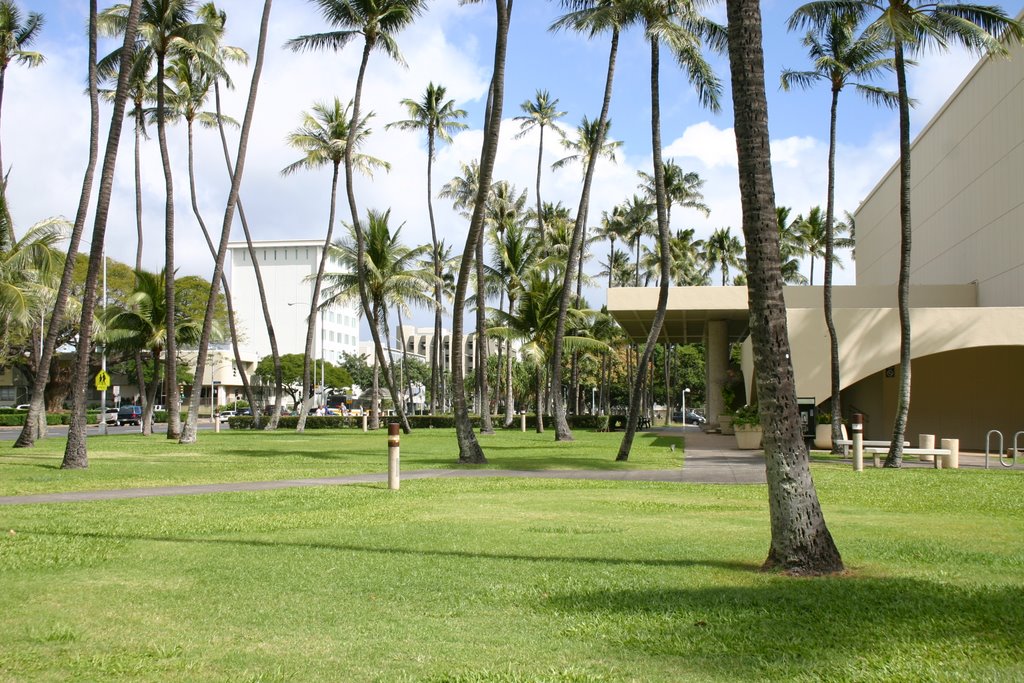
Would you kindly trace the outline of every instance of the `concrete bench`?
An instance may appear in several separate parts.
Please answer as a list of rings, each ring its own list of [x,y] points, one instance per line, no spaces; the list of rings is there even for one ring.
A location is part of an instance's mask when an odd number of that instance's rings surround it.
[[[890,444],[890,441],[877,440],[864,440],[862,443],[866,450],[869,447],[883,447],[887,449]],[[842,446],[844,456],[850,456],[850,449],[854,443],[849,439],[836,440],[837,445]],[[904,447],[910,446],[908,441],[904,441]]]
[[[915,455],[920,456],[924,455],[939,456],[950,456],[953,450],[946,448],[904,448],[903,450],[903,455]],[[888,453],[889,449],[888,444],[883,447],[864,447],[862,452],[872,454],[875,468],[880,467],[880,455]],[[935,460],[935,469],[941,468],[941,462],[937,457]]]

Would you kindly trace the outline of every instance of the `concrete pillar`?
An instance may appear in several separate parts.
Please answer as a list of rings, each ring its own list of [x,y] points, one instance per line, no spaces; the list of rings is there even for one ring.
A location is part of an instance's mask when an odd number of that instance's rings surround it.
[[[926,449],[935,449],[935,434],[919,434],[919,448]],[[932,455],[921,455],[919,458],[921,462],[933,462],[936,456]]]
[[[725,409],[723,395],[723,387],[727,377],[729,354],[729,345],[727,321],[713,320],[707,322],[705,335],[706,355],[706,375],[707,417],[709,424],[715,427],[719,426],[719,415],[723,413]]]
[[[943,456],[943,467],[947,469],[959,469],[959,439],[941,439],[941,448],[950,450],[952,452],[947,456]]]
[[[863,415],[859,413],[855,413],[852,417],[851,424],[852,431],[853,463],[853,469],[858,472],[863,471]]]

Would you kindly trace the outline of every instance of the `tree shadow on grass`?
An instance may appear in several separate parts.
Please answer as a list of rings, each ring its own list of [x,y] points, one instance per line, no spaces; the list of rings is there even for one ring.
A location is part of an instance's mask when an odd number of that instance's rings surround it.
[[[354,552],[384,555],[448,558],[472,560],[488,560],[556,563],[575,563],[618,566],[624,565],[658,567],[704,567],[737,571],[753,572],[759,569],[758,564],[712,560],[641,558],[594,557],[563,555],[530,555],[514,553],[472,551],[453,549],[382,547],[344,543],[323,543],[277,539],[271,540],[260,539],[183,537],[163,535],[126,534],[95,532],[61,532],[23,528],[18,532],[25,536],[34,535],[58,538],[83,538],[126,542],[136,541],[233,546],[244,546],[260,548],[290,548],[349,553]]]
[[[1024,587],[967,587],[909,579],[861,578],[845,576],[813,579],[778,578],[761,585],[746,587],[733,586],[667,590],[577,591],[551,596],[551,608],[565,613],[581,613],[624,626],[616,639],[622,647],[640,651],[644,656],[679,657],[709,675],[733,679],[788,680],[795,678],[811,680],[918,680],[994,678],[1000,680],[1018,679],[1024,668],[1021,635],[1024,631]],[[967,665],[976,666],[973,674],[962,672]]]

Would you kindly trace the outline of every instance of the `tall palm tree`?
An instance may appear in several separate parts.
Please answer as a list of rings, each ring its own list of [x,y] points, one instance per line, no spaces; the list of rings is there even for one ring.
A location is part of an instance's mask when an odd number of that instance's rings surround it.
[[[208,355],[209,342],[213,333],[214,319],[219,290],[218,286],[223,275],[233,221],[243,175],[248,141],[255,109],[259,82],[262,72],[272,4],[272,0],[264,0],[257,49],[245,112],[242,123],[236,157],[236,163],[226,204],[211,282],[210,293],[206,307],[198,350],[195,383],[201,385]],[[193,390],[190,402],[187,422],[180,436],[180,444],[195,443],[197,436],[196,426],[199,406],[199,392]],[[223,30],[223,20],[211,22],[207,25],[215,37]],[[216,45],[216,39],[202,43],[206,45]],[[236,348],[236,363],[240,361]]]
[[[427,292],[433,290],[433,268],[427,269],[421,267],[420,262],[431,249],[426,245],[410,248],[401,243],[401,225],[392,232],[389,225],[390,209],[383,212],[368,211],[365,228],[364,242],[366,246],[363,271],[358,269],[358,249],[353,226],[347,225],[348,237],[331,244],[330,252],[341,264],[343,271],[325,273],[322,308],[327,308],[340,303],[349,303],[359,300],[361,281],[369,294],[373,316],[367,323],[382,332],[388,341],[389,354],[391,349],[387,312],[394,309],[407,310],[409,302],[432,307],[435,302]],[[379,421],[378,404],[378,371],[381,364],[375,363],[373,394],[371,402],[371,427],[376,429]],[[400,402],[400,395],[392,392],[392,398],[396,404]]]
[[[667,219],[671,226],[671,214],[673,206],[679,206],[683,208],[691,208],[700,212],[706,217],[710,215],[710,209],[704,202],[703,194],[701,190],[705,182],[696,171],[684,172],[674,160],[670,159],[663,164],[664,170],[667,203],[666,210]],[[656,200],[656,191],[654,177],[643,171],[637,171],[642,181],[641,187],[651,201]]]
[[[132,0],[125,19],[121,67],[101,173],[86,280],[83,296],[78,354],[73,383],[73,411],[62,466],[66,468],[87,468],[85,388],[88,378],[92,327],[97,283],[104,250],[104,238],[112,191],[118,146],[128,91],[128,79],[130,47],[135,43],[143,0]],[[33,391],[32,407],[41,415],[45,381],[50,359],[56,348],[56,333],[68,304],[78,246],[87,216],[99,135],[97,76],[95,67],[98,26],[96,5],[93,1],[90,6],[89,92],[92,112],[90,138],[92,147],[64,269],[43,353],[42,370],[37,376]],[[30,446],[32,439],[29,417],[16,445]]]
[[[248,56],[243,49],[219,45],[219,39],[223,33],[226,16],[215,9],[211,2],[203,6],[205,20],[216,22],[218,43],[197,46],[202,52],[174,55],[167,68],[167,72],[174,85],[169,101],[171,120],[182,119],[186,122],[188,159],[188,174],[191,208],[214,260],[217,260],[217,251],[199,207],[196,188],[194,158],[194,128],[197,121],[205,127],[223,126],[224,120],[220,114],[203,110],[210,95],[215,81],[222,77],[231,86],[225,67],[226,61],[247,62]],[[221,283],[224,289],[230,338],[235,360],[236,371],[241,381],[246,398],[250,405],[255,405],[255,399],[241,358],[232,297],[227,277],[222,272]],[[254,421],[258,426],[261,416],[254,413]],[[194,430],[194,426],[186,426],[185,431]],[[226,119],[236,127],[237,121]]]
[[[544,131],[546,127],[552,127],[561,138],[563,132],[554,125],[557,120],[565,116],[567,112],[558,110],[559,98],[552,99],[548,90],[537,89],[533,100],[526,100],[519,105],[524,114],[513,119],[520,122],[520,131],[515,135],[516,139],[522,138],[536,128],[539,133],[538,152],[535,191],[539,232],[543,233],[543,219],[541,189],[542,165],[544,142]]]
[[[425,7],[425,0],[313,0],[328,24],[338,29],[324,33],[303,35],[288,41],[286,45],[293,50],[320,49],[340,50],[359,35],[363,36],[363,49],[353,97],[350,127],[357,130],[360,114],[363,84],[370,53],[379,49],[398,62],[404,64],[395,37],[403,29],[412,23]],[[365,248],[353,183],[356,169],[354,151],[349,145],[344,148],[345,187],[352,221],[355,230],[361,272]],[[387,364],[378,329],[370,327],[378,362],[385,367],[385,376],[391,396],[398,396],[391,368]],[[360,300],[364,315],[368,320],[371,316],[370,303],[365,287],[360,284]],[[395,405],[404,432],[411,432],[403,405]],[[314,298],[309,317],[313,317],[318,302]]]
[[[44,22],[44,17],[41,13],[31,12],[23,20],[21,12],[12,0],[0,0],[0,115],[2,108],[6,71],[12,61],[31,67],[39,66],[45,60],[41,53],[25,49],[39,36]],[[6,230],[0,237],[0,253],[14,245],[16,240],[9,210],[5,198],[3,207]],[[7,175],[0,152],[0,194],[5,194]]]
[[[440,288],[442,265],[439,258],[437,231],[432,204],[432,165],[436,155],[436,140],[452,144],[452,134],[467,128],[460,120],[466,117],[466,111],[456,108],[454,100],[446,99],[446,88],[441,85],[435,85],[431,82],[427,87],[423,97],[419,102],[411,99],[401,100],[408,113],[408,119],[387,124],[386,129],[394,127],[404,130],[424,130],[427,135],[427,204],[431,230],[431,239],[434,274],[436,278],[434,296],[435,300],[434,333],[432,338],[430,390],[431,400],[429,413],[434,414],[437,407],[435,400],[442,368],[441,357],[442,297]]]
[[[646,368],[652,356],[666,314],[670,281],[670,265],[669,260],[671,236],[667,210],[668,202],[662,156],[659,81],[660,61],[659,46],[664,43],[684,70],[702,105],[716,111],[720,108],[718,101],[722,86],[702,54],[705,44],[716,50],[722,50],[725,41],[723,28],[700,15],[694,3],[679,4],[670,0],[644,0],[638,4],[638,20],[642,22],[651,51],[651,120],[653,160],[656,195],[656,210],[660,251],[660,286],[657,306],[644,348],[639,358],[638,369]],[[625,461],[628,457],[639,419],[639,409],[646,385],[646,373],[639,370],[632,391],[630,414],[616,460]]]
[[[900,356],[900,376],[896,413],[886,467],[900,467],[902,463],[903,443],[910,402],[911,374],[911,335],[909,307],[912,229],[911,202],[910,100],[906,80],[907,59],[930,49],[945,50],[951,44],[959,44],[977,54],[1008,55],[1007,45],[1024,40],[1024,25],[1010,18],[1000,7],[959,2],[944,3],[914,0],[818,0],[799,7],[788,21],[791,29],[810,27],[820,32],[836,20],[848,21],[856,26],[870,19],[864,32],[867,37],[892,47],[897,81],[900,139],[900,269],[898,287],[898,303],[901,333]]]
[[[464,309],[467,293],[470,266],[477,252],[477,245],[483,240],[486,197],[490,189],[499,140],[504,100],[504,73],[513,0],[495,0],[496,20],[494,58],[484,123],[484,132],[480,158],[480,174],[475,203],[456,281],[453,305],[452,345],[453,353],[461,348],[464,334]],[[459,462],[484,464],[487,460],[472,428],[465,394],[464,373],[461,362],[454,362],[452,376],[456,430],[459,446]]]
[[[693,228],[676,231],[671,240],[671,281],[678,286],[701,286],[707,283],[707,273],[704,267],[701,252],[704,244],[703,240],[694,240],[695,232]]]
[[[236,203],[253,270],[268,336],[273,368],[274,390],[275,402],[265,428],[269,431],[277,430],[280,418],[284,393],[282,364],[273,321],[270,312],[266,288],[259,260],[256,255],[251,233],[241,197],[240,195]],[[224,124],[226,117],[222,115],[220,83],[223,78],[214,78],[213,83],[215,106],[215,117],[229,179],[234,177],[234,165],[227,141]],[[212,3],[207,3],[200,7],[198,14],[202,20],[219,25],[222,29],[226,21],[225,13],[218,11]],[[225,62],[233,57],[227,52],[239,49],[220,46],[214,54]],[[231,88],[230,80],[224,77],[225,84]],[[254,426],[259,424],[257,416]]]
[[[830,341],[831,402],[833,452],[838,452],[842,421],[841,408],[841,380],[839,364],[839,343],[833,318],[832,299],[832,263],[835,247],[835,159],[838,103],[841,91],[849,84],[870,101],[890,107],[898,107],[898,93],[865,82],[895,68],[894,58],[887,56],[891,48],[876,35],[856,35],[857,23],[834,14],[821,31],[809,30],[802,42],[807,47],[814,69],[809,71],[783,70],[781,77],[781,85],[785,91],[794,86],[809,88],[815,81],[826,81],[831,88],[830,129],[824,251],[825,266],[823,300],[824,314]],[[811,284],[813,283],[813,260]]]
[[[44,306],[57,280],[56,275],[64,269],[64,254],[59,245],[67,238],[70,227],[62,218],[51,218],[36,224],[27,230],[25,234],[6,251],[0,253],[0,348],[7,350],[11,335],[18,329],[26,329],[38,326],[41,316],[45,314]]]
[[[729,277],[730,267],[742,269],[744,247],[739,238],[731,234],[731,227],[716,229],[705,243],[704,257],[708,264],[719,267],[721,275],[721,283],[724,287],[729,284]]]
[[[758,0],[729,0],[727,6],[729,54],[744,231],[749,257],[748,297],[760,416],[763,427],[770,514],[771,540],[765,567],[801,574],[832,573],[843,569],[842,560],[825,523],[811,476],[797,405],[778,257],[778,234],[769,145],[768,115],[764,84],[764,59],[761,43],[761,18]]]
[[[312,379],[310,370],[314,344],[316,313],[321,302],[322,280],[328,258],[335,223],[337,188],[341,168],[346,159],[346,149],[359,147],[370,133],[367,124],[373,113],[366,114],[354,128],[349,116],[353,104],[343,106],[340,99],[335,97],[332,102],[314,102],[311,113],[303,112],[303,124],[288,136],[288,144],[303,153],[303,157],[282,169],[282,175],[288,175],[300,170],[314,170],[328,165],[332,170],[328,225],[323,248],[314,285],[310,311],[307,321],[302,399],[297,430],[304,431],[305,418],[308,411],[308,398],[311,394]],[[370,177],[376,168],[391,169],[388,162],[363,154],[354,154],[351,163]],[[360,235],[358,242],[363,243]]]
[[[561,370],[564,338],[571,293],[571,283],[583,245],[588,214],[591,188],[597,162],[606,140],[610,123],[609,115],[620,31],[636,20],[633,0],[562,0],[562,6],[568,11],[552,25],[551,30],[567,29],[586,34],[591,38],[606,32],[612,33],[601,109],[593,135],[587,139],[593,143],[590,148],[598,152],[588,155],[582,189],[569,248],[553,342],[552,360],[555,431],[555,440],[571,440],[572,436],[566,419],[561,389]]]
[[[602,268],[599,275],[608,277],[609,287],[627,287],[631,285],[633,280],[633,267],[628,253],[624,251],[611,251],[609,254],[609,260],[599,264]]]
[[[801,272],[801,258],[806,252],[798,232],[794,226],[799,219],[789,220],[792,211],[791,207],[776,206],[776,218],[780,243],[780,267],[784,283],[794,285],[805,285],[809,282]]]
[[[617,205],[610,211],[603,211],[597,234],[598,238],[609,240],[609,249],[608,264],[612,264],[616,258],[615,243],[616,239],[625,239],[626,235],[624,216],[624,210],[621,205]],[[601,273],[608,275],[608,288],[613,287],[613,269],[609,266],[606,272]],[[628,257],[623,251],[623,257],[628,261]]]
[[[655,207],[645,198],[638,195],[634,195],[622,205],[623,211],[623,218],[625,234],[635,253],[634,281],[633,286],[639,287],[641,243],[644,237],[655,234],[656,226],[652,219],[652,215]]]

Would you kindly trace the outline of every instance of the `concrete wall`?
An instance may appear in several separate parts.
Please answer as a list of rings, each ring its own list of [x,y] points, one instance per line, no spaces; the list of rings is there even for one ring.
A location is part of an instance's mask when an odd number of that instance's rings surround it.
[[[934,284],[978,282],[980,306],[1024,306],[1024,193],[1021,188],[1024,169],[1024,47],[1012,47],[1012,59],[983,60],[912,144],[912,202],[913,236],[911,281],[915,284]],[[856,256],[857,282],[862,286],[897,282],[899,249],[898,168],[893,167],[855,213],[857,245]]]

